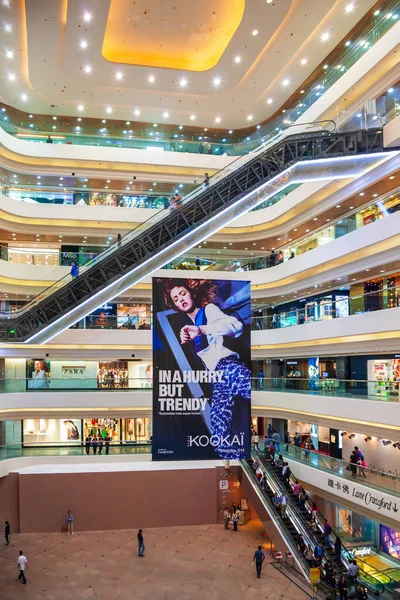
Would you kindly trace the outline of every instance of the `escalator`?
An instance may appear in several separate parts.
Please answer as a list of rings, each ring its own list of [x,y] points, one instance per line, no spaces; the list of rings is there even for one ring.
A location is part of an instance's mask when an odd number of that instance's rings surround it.
[[[266,492],[271,494],[275,492],[279,494],[286,493],[289,499],[287,514],[293,520],[293,534],[302,533],[305,540],[313,540],[309,542],[312,548],[320,542],[324,545],[324,537],[323,533],[324,519],[320,512],[315,515],[318,527],[317,531],[312,531],[311,522],[310,503],[306,503],[304,511],[300,509],[292,487],[296,480],[292,473],[289,481],[284,481],[275,462],[259,451],[253,450],[252,455],[254,459],[259,461],[264,470],[269,490]],[[324,558],[323,563],[330,561],[338,576],[347,574],[349,561],[353,558],[347,550],[342,546],[340,561],[336,555],[334,549],[335,534],[331,533],[331,544],[328,548],[324,548]],[[385,587],[382,582],[364,569],[362,564],[358,564],[360,568],[357,578],[358,584],[366,587],[372,596],[385,595]],[[321,579],[320,588],[327,595],[336,595],[333,587]],[[349,592],[349,598],[354,597]]]
[[[326,131],[290,135],[268,146],[262,145],[254,152],[240,158],[210,179],[210,184],[203,186],[184,199],[179,208],[161,210],[148,221],[141,224],[83,268],[79,276],[73,279],[68,275],[45,290],[18,312],[0,314],[0,342],[27,342],[44,343],[91,312],[202,241],[294,181],[331,177],[356,176],[366,169],[395,154],[384,152],[381,129],[346,133],[331,133]]]

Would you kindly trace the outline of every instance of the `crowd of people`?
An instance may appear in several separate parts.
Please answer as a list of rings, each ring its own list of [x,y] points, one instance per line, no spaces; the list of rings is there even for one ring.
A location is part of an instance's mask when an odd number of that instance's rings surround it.
[[[315,502],[310,500],[305,490],[297,479],[290,479],[292,473],[288,463],[279,452],[280,446],[280,435],[270,425],[264,441],[264,451],[269,461],[276,466],[278,475],[288,492],[274,493],[271,498],[272,504],[282,519],[288,519],[288,506],[292,503],[298,506],[301,512],[306,516],[308,525],[312,531],[316,540],[323,533],[323,541],[319,541],[314,547],[305,541],[302,534],[298,534],[297,548],[304,557],[310,568],[319,568],[322,579],[339,594],[340,600],[347,600],[351,589],[353,593],[352,596],[360,600],[365,600],[369,597],[365,586],[360,586],[357,578],[359,567],[355,559],[349,559],[347,572],[343,574],[341,569],[342,543],[338,535],[333,535],[332,527],[327,520],[322,518]],[[260,486],[264,491],[268,491],[266,471],[262,467],[261,461],[255,458],[252,463],[252,467]],[[357,446],[355,446],[350,463],[351,467],[355,466],[356,471],[365,459]],[[252,429],[252,440],[253,446],[259,449],[259,437],[256,431]],[[301,439],[297,432],[294,437],[295,448],[302,448]],[[285,434],[286,450],[291,442],[291,438]],[[310,450],[306,439],[303,445],[305,452]],[[326,550],[333,551],[334,559],[330,560],[331,553],[326,554]]]
[[[104,437],[100,435],[98,436],[95,435],[93,436],[89,434],[85,439],[85,450],[87,455],[89,455],[92,448],[93,454],[97,454],[102,455],[103,446],[105,449],[105,455],[109,455],[110,443],[112,439],[108,433]]]

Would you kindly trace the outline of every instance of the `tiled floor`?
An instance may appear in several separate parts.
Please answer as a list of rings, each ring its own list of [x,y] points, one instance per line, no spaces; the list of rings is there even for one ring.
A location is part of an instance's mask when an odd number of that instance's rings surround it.
[[[0,546],[0,600],[133,600],[252,600],[266,598],[270,600],[302,600],[307,598],[306,594],[288,580],[271,565],[264,563],[261,579],[257,579],[251,563],[254,551],[260,542],[262,527],[260,521],[252,521],[235,533],[223,530],[222,526],[212,525],[171,528],[155,528],[144,531],[146,550],[144,559],[137,556],[136,531],[129,530],[75,533],[72,537],[65,534],[17,534],[12,537],[10,546]],[[16,562],[20,548],[24,551],[29,563],[26,586],[14,580],[18,574]]]

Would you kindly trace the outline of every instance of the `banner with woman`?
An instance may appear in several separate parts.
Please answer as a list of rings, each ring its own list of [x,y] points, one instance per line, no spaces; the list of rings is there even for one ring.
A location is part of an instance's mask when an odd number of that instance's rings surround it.
[[[250,451],[251,381],[250,334],[250,286],[249,281],[171,278],[153,278],[153,306],[154,316],[153,341],[153,427],[152,450],[154,460],[233,459],[247,457]]]

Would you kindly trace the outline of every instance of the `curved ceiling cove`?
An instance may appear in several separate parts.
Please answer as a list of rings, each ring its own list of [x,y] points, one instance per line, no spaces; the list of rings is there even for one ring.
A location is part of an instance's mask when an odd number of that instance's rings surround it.
[[[323,79],[326,75],[323,61],[334,49],[339,48],[356,25],[375,4],[375,0],[246,0],[134,0],[14,0],[0,3],[0,23],[2,30],[2,48],[0,52],[0,86],[4,103],[34,114],[67,115],[81,119],[84,128],[84,118],[118,119],[185,126],[218,127],[229,131],[255,125],[271,117],[315,71]]]
[[[174,69],[185,69],[191,71],[203,71],[213,68],[218,62],[241,22],[245,7],[245,0],[220,0],[216,3],[212,0],[203,0],[199,2],[180,0],[165,2],[161,0],[151,3],[147,0],[138,0],[132,4],[118,0],[111,0],[104,36],[102,50],[103,57],[110,62]]]

